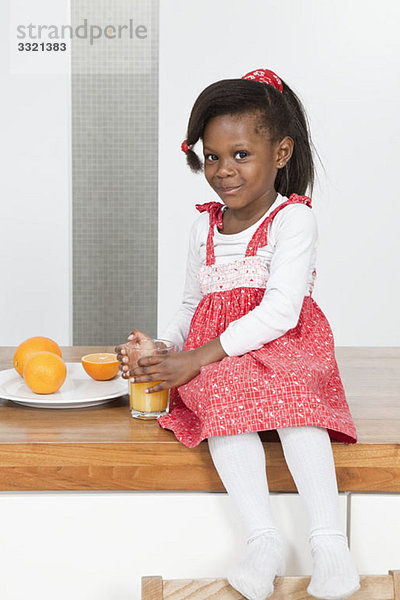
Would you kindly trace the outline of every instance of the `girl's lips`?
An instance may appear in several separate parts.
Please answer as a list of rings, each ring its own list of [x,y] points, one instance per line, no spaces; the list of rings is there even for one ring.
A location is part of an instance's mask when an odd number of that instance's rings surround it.
[[[233,194],[241,188],[241,185],[234,187],[229,187],[225,188],[221,187],[219,189],[220,192],[224,194]]]

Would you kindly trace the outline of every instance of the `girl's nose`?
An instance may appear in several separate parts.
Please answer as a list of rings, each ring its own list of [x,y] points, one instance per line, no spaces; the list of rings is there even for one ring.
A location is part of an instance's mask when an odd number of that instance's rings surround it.
[[[234,167],[230,160],[220,160],[218,166],[217,172],[216,175],[220,177],[225,177],[234,173]]]

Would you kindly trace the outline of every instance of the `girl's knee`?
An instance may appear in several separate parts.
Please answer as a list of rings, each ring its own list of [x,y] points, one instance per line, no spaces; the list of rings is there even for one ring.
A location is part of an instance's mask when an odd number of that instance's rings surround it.
[[[326,427],[314,426],[296,426],[294,427],[289,427],[276,429],[280,438],[280,439],[295,438],[302,438],[308,436],[323,438],[324,437],[329,437]]]

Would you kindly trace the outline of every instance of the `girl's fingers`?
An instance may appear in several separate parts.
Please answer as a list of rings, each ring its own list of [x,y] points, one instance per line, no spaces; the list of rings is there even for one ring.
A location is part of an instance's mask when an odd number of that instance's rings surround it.
[[[138,365],[133,368],[132,369],[132,373],[139,376],[143,374],[151,374],[160,373],[160,366],[157,361],[156,363],[148,363],[144,365]]]
[[[165,356],[150,355],[148,356],[144,356],[138,359],[137,364],[140,367],[144,367],[149,366],[156,365],[164,361],[165,360]]]
[[[138,330],[132,330],[129,335],[128,338],[129,341],[135,340],[147,339],[151,339],[149,336]]]
[[[145,390],[147,394],[148,393],[152,393],[164,390],[169,388],[169,387],[166,382],[163,382],[154,386],[150,386]]]
[[[143,357],[139,359],[138,364],[135,368],[131,369],[131,377],[134,378],[137,383],[160,380],[164,379],[160,373],[159,363],[164,361],[158,357],[150,356],[147,357]]]
[[[144,383],[148,382],[159,381],[160,377],[153,374],[147,375],[142,375],[138,376],[132,374],[130,378],[131,378],[132,381],[134,379],[133,383]]]
[[[140,382],[157,381],[164,380],[165,377],[160,370],[157,365],[153,365],[155,366],[137,367],[131,370],[131,377],[135,379],[135,382],[142,383]]]
[[[156,367],[135,367],[135,368],[131,370],[132,377],[135,377],[135,379],[149,376],[154,380],[160,379],[160,372],[158,368]]]
[[[123,345],[119,345],[114,348],[114,350],[117,355],[117,360],[121,362],[123,362],[124,357],[126,357],[126,350],[124,346]]]

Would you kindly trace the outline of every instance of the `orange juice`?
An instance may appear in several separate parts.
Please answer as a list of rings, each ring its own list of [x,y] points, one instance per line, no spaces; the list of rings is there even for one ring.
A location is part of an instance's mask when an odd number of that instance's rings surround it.
[[[130,380],[129,385],[130,408],[132,412],[132,416],[136,416],[139,418],[156,418],[167,411],[169,398],[169,389],[151,393],[146,393],[145,390],[160,383],[155,381],[139,383],[132,383]]]
[[[169,389],[153,392],[146,393],[145,390],[163,382],[159,381],[139,382],[134,383],[130,380],[128,386],[129,392],[131,417],[141,419],[152,419],[160,417],[168,413],[169,407],[169,400],[170,394]],[[128,369],[132,375],[132,370],[139,366],[141,367],[146,366],[146,359],[149,357],[157,357],[157,363],[162,362],[167,359],[168,355],[175,352],[175,345],[169,340],[145,337],[143,340],[132,339],[132,341],[124,344],[125,352],[128,359]],[[140,363],[144,360],[144,364]]]

